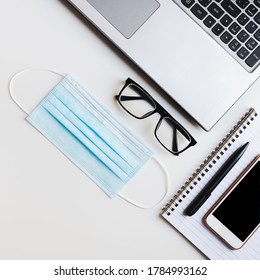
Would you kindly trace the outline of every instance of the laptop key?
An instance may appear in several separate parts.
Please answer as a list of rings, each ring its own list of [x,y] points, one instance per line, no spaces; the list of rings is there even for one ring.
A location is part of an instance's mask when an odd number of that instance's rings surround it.
[[[242,47],[237,53],[237,54],[241,59],[245,59],[249,54],[249,52],[246,48]]]
[[[226,14],[221,18],[220,22],[226,27],[230,24],[233,20],[231,17]]]
[[[242,43],[246,41],[250,36],[246,31],[242,30],[237,36],[237,38],[238,38],[241,43],[242,41]]]
[[[249,17],[243,13],[238,17],[237,22],[243,26],[249,21]]]
[[[195,0],[181,0],[181,2],[185,7],[190,8],[195,2]]]
[[[221,36],[220,38],[222,41],[222,42],[226,44],[230,42],[233,37],[229,32],[225,31]]]
[[[211,0],[198,0],[198,1],[202,6],[206,7],[213,1]]]
[[[231,50],[235,52],[236,51],[240,48],[241,44],[235,39],[233,39],[229,45],[228,45]]]
[[[243,9],[250,3],[249,0],[236,0],[236,4],[241,8]]]
[[[246,10],[246,13],[251,17],[252,17],[257,13],[258,9],[252,4],[251,5],[250,4]]]
[[[254,4],[258,7],[260,8],[260,0],[254,0]]]
[[[245,61],[245,62],[249,67],[253,67],[260,59],[260,46],[258,46],[255,50]]]
[[[218,36],[224,31],[224,27],[222,26],[218,23],[212,28],[212,32],[216,35]]]
[[[219,19],[224,13],[224,12],[217,4],[213,2],[208,8],[208,10],[215,18]]]
[[[198,19],[202,20],[207,14],[207,13],[200,5],[196,3],[191,9],[191,11]]]
[[[181,2],[185,7],[190,8],[195,2],[195,0],[181,0]]]
[[[205,25],[206,26],[209,28],[211,28],[216,22],[216,21],[212,16],[208,15],[203,22]]]
[[[259,24],[260,24],[260,11],[254,18],[255,22]]]
[[[246,26],[245,28],[248,32],[252,34],[253,33],[255,32],[258,27],[257,26],[253,21],[250,21]]]
[[[255,32],[254,36],[256,40],[260,41],[260,29],[258,29],[257,32]]]
[[[252,38],[251,38],[245,43],[247,44],[245,44],[248,49],[251,50],[255,49],[255,47],[259,44]]]
[[[241,27],[240,25],[239,25],[235,22],[234,21],[230,27],[229,26],[229,31],[233,34],[235,35],[236,34],[240,31]]]
[[[228,0],[224,0],[221,4],[221,5],[225,11],[231,15],[231,16],[235,18],[239,15],[241,11],[232,1]]]

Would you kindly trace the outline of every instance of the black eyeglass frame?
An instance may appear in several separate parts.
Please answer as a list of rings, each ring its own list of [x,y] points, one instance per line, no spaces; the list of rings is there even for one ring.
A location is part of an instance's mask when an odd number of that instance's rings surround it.
[[[148,92],[137,83],[133,80],[131,78],[127,78],[125,84],[121,90],[120,90],[119,94],[115,96],[121,107],[126,111],[132,116],[138,119],[144,119],[156,113],[160,114],[160,118],[155,128],[154,133],[154,134],[156,138],[163,147],[171,153],[175,155],[178,155],[186,150],[190,147],[195,145],[197,142],[187,130],[175,119],[151,96]],[[174,151],[169,149],[161,142],[156,133],[158,130],[163,120],[168,118],[173,121],[175,126],[189,142],[189,144],[183,149],[179,151],[174,152]],[[131,85],[135,86],[135,87],[140,95],[140,96],[145,97],[144,99],[149,102],[149,100],[153,102],[154,110],[148,112],[142,116],[140,117],[137,116],[132,113],[122,104],[120,100],[122,100],[122,95],[125,89]],[[136,97],[136,99],[140,99],[138,98]]]

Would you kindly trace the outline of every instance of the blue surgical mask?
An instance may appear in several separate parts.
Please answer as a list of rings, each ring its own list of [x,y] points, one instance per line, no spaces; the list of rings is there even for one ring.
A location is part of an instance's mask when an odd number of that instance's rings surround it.
[[[71,76],[67,75],[62,80],[41,102],[28,116],[27,120],[55,145],[77,166],[86,174],[110,197],[116,196],[125,184],[129,182],[142,167],[152,157],[152,152],[117,120],[105,106],[103,105]]]
[[[140,169],[151,156],[152,152],[139,141],[128,131],[102,106],[76,81],[71,76],[67,75],[28,116],[27,120],[33,125],[53,143],[85,173],[94,180],[96,184],[104,190],[110,197],[114,197],[122,188]]]

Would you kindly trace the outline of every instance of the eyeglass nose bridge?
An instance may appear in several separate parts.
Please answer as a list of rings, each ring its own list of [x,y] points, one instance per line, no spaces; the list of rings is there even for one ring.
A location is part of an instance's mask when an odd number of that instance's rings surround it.
[[[160,116],[160,120],[166,117],[168,117],[172,118],[170,114],[156,101],[154,100],[155,102],[155,106],[156,104],[155,112],[153,113],[158,113]]]

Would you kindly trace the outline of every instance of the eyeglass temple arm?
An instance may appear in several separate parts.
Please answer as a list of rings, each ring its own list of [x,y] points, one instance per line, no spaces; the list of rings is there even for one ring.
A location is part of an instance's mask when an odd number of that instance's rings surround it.
[[[130,96],[120,95],[116,95],[116,99],[119,100],[120,98],[120,101],[128,101],[141,100],[145,100],[149,102],[150,104],[151,102],[151,101],[148,97],[144,96]]]
[[[122,96],[116,95],[117,100],[120,99],[122,101],[126,101],[137,100],[141,100],[145,98],[138,96],[128,96],[120,95]]]
[[[177,135],[177,131],[176,127],[173,127],[173,135],[172,139],[173,137],[172,142],[172,151],[177,151],[178,149],[178,144]]]

